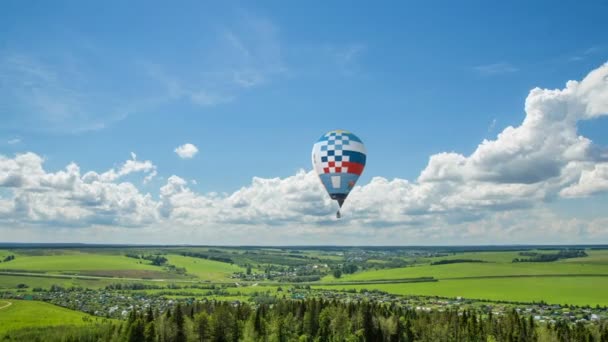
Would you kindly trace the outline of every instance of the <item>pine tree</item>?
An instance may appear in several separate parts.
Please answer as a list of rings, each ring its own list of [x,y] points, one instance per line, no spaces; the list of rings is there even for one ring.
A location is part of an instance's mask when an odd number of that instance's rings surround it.
[[[202,342],[208,341],[210,338],[210,332],[209,315],[205,312],[204,311],[199,313],[195,316],[195,323],[197,334],[198,332],[199,341]]]
[[[156,340],[156,330],[154,321],[150,321],[152,322],[147,323],[145,329],[144,338],[145,342],[155,342]]]
[[[127,330],[127,341],[130,342],[145,342],[144,331],[144,325],[141,319],[136,319],[130,323],[129,322],[129,326]]]
[[[174,318],[175,325],[176,329],[176,332],[174,341],[177,342],[184,342],[186,341],[186,337],[184,329],[184,316],[182,310],[181,304],[178,303],[175,309]]]

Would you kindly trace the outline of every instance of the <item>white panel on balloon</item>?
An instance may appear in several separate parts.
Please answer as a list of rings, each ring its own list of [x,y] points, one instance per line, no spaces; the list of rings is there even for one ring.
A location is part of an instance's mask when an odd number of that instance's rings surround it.
[[[341,178],[341,176],[331,176],[332,187],[337,189],[340,188]]]

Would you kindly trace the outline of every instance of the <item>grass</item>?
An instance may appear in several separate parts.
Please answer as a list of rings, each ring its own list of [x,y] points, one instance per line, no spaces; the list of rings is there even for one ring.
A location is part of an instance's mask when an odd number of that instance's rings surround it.
[[[608,277],[608,266],[604,265],[565,263],[523,263],[503,264],[481,263],[461,263],[457,264],[452,264],[431,266],[429,265],[361,272],[350,275],[343,275],[340,279],[336,279],[331,276],[327,276],[321,281],[333,281],[337,282],[348,281],[384,280],[395,279],[425,277],[433,277],[438,279],[472,277],[491,277],[504,276],[527,275],[604,275]]]
[[[29,286],[25,292],[29,292],[36,287],[48,290],[53,285],[57,285],[65,288],[78,287],[93,289],[98,289],[114,283],[140,283],[161,286],[166,286],[167,284],[174,283],[179,284],[179,281],[168,281],[164,282],[141,280],[109,279],[86,279],[74,278],[54,277],[43,274],[39,276],[0,275],[0,290],[16,289],[18,284],[25,284]],[[191,283],[183,283],[187,285]]]
[[[548,303],[554,304],[595,305],[608,305],[608,298],[605,294],[605,290],[608,286],[608,277],[530,277],[528,278],[499,278],[452,280],[444,280],[428,283],[380,284],[368,285],[350,285],[322,286],[313,288],[342,289],[376,289],[399,295],[418,295],[452,297],[461,296],[465,298],[529,302],[544,300]]]
[[[12,251],[4,250],[0,250],[0,261],[2,261],[6,256],[11,255],[15,255],[15,253],[10,252]]]
[[[5,263],[0,263],[0,269],[9,270],[37,271],[48,272],[73,272],[84,271],[107,270],[146,270],[157,271],[162,269],[152,265],[147,261],[142,261],[124,256],[118,255],[108,255],[84,253],[76,253],[74,254],[48,255],[40,256],[17,256],[15,260]]]
[[[79,279],[59,278],[37,277],[22,276],[0,275],[0,290],[7,289],[16,289],[18,284],[25,284],[29,286],[26,290],[30,291],[36,287],[48,289],[53,285],[57,285],[65,288],[74,287],[96,288],[103,287],[110,281],[100,280],[87,280]]]
[[[452,255],[444,257],[436,257],[426,259],[432,262],[442,260],[465,259],[472,259],[495,263],[511,263],[514,258],[519,258],[523,257],[519,255],[519,251],[507,252],[474,252],[456,253]]]
[[[96,321],[101,322],[102,319],[83,313],[71,310],[43,302],[15,300],[0,300],[0,308],[8,303],[13,304],[0,310],[0,336],[11,330],[15,330],[30,327],[52,326],[65,325],[80,325],[89,324]]]
[[[585,264],[602,265],[608,265],[608,250],[594,250],[592,251],[587,251],[588,257],[564,259],[557,262],[561,263]]]
[[[195,276],[202,280],[215,281],[230,281],[230,275],[234,272],[245,272],[245,269],[236,265],[232,265],[228,263],[221,262],[205,259],[175,255],[167,255],[168,263],[180,267],[186,268],[187,273]]]

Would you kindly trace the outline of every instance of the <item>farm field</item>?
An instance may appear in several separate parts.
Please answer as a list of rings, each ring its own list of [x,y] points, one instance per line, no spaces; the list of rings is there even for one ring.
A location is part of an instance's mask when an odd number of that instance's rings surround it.
[[[0,264],[0,269],[9,270],[17,270],[47,272],[74,272],[85,271],[138,270],[158,271],[159,268],[149,264],[149,262],[126,257],[122,255],[110,255],[86,253],[76,253],[72,254],[48,255],[35,256],[25,255],[18,255],[15,260]]]
[[[406,267],[402,268],[377,270],[357,273],[349,275],[345,275],[336,280],[333,276],[326,276],[322,281],[332,281],[336,282],[355,281],[388,280],[408,278],[429,277],[433,277],[437,279],[484,277],[536,276],[541,275],[600,275],[608,277],[608,266],[599,264],[590,264],[556,263],[516,263],[512,264],[474,263],[462,263],[430,266],[430,265]]]
[[[602,288],[608,288],[608,250],[585,250],[588,256],[560,260],[553,262],[512,262],[514,258],[523,258],[519,250],[500,251],[456,252],[442,250],[436,253],[415,251],[410,257],[406,251],[379,251],[375,249],[368,252],[362,248],[317,250],[291,248],[185,247],[139,248],[2,250],[3,255],[16,255],[15,260],[0,263],[0,272],[31,272],[36,274],[0,274],[0,291],[13,291],[24,294],[35,294],[34,288],[49,290],[54,284],[66,289],[75,288],[102,290],[111,284],[122,291],[179,298],[185,296],[214,299],[245,299],[249,296],[268,292],[277,297],[287,293],[276,291],[280,286],[285,291],[296,285],[310,285],[316,288],[341,289],[376,289],[402,295],[425,295],[513,301],[544,301],[553,303],[585,305],[608,304],[608,297],[603,296]],[[127,257],[126,255],[162,255],[167,261],[161,266],[153,266],[149,260]],[[356,272],[335,277],[332,271],[348,263],[356,265]],[[480,260],[484,263],[455,263],[431,265],[432,262],[459,259]],[[432,277],[437,282],[403,283],[400,279]],[[248,263],[257,277],[249,278],[236,278],[234,273],[244,274]],[[319,281],[310,280],[293,281],[301,270],[307,275],[314,274]],[[405,267],[393,266],[398,259],[416,261],[413,265]],[[526,249],[527,253],[556,253],[556,250]],[[178,253],[198,253],[204,257],[184,256]],[[185,275],[178,274],[175,269],[185,269]],[[215,257],[227,262],[208,259],[204,256]],[[266,278],[271,273],[278,274],[275,278]],[[331,260],[327,268],[323,265],[326,260]],[[214,289],[202,288],[215,284]],[[137,284],[137,289],[129,286]]]
[[[459,263],[439,265],[429,265],[431,264],[398,268],[366,271],[348,275],[344,275],[337,280],[332,276],[326,276],[322,281],[332,281],[341,282],[348,281],[385,280],[424,277],[433,277],[437,279],[476,277],[497,277],[555,275],[600,275],[608,277],[608,253],[604,251],[589,251],[589,257],[568,259],[555,262],[536,262],[512,263],[513,252],[504,252],[508,256],[500,256],[501,252],[483,253],[468,253],[458,254],[449,258],[454,259],[465,259],[494,260],[494,262],[478,263]]]
[[[594,305],[608,305],[608,297],[605,292],[608,287],[608,277],[527,277],[525,278],[495,278],[451,280],[441,280],[437,282],[390,284],[321,286],[314,288],[334,289],[366,289],[370,290],[375,289],[401,295],[420,295],[450,297],[454,298],[460,296],[464,298],[496,300],[516,302],[535,302],[544,301],[551,304]]]
[[[109,283],[109,281],[103,280],[72,279],[70,278],[61,278],[38,276],[24,276],[0,275],[0,290],[7,289],[15,289],[19,284],[23,284],[27,285],[26,291],[30,291],[34,288],[41,288],[48,289],[53,285],[57,285],[65,288],[74,287],[85,287],[95,289],[103,287]]]
[[[14,300],[6,300],[0,299],[0,307],[5,307],[0,310],[0,337],[8,331],[29,327],[36,327],[66,325],[80,325],[89,324],[93,322],[100,322],[104,319],[86,314],[81,312],[71,310],[43,302]],[[11,306],[5,306],[10,302]]]
[[[45,252],[38,255],[12,253],[16,255],[16,259],[9,262],[0,263],[0,271],[28,272],[56,274],[71,274],[87,276],[145,279],[176,279],[185,278],[185,276],[170,272],[160,266],[154,266],[147,260],[130,258],[121,253],[110,253],[103,251],[82,252],[70,250],[60,250],[60,252],[54,253]]]
[[[196,276],[199,280],[218,281],[229,281],[231,275],[235,272],[245,272],[245,269],[236,265],[232,265],[228,263],[204,259],[171,254],[167,256],[168,263],[177,267],[182,267],[186,268],[188,274]]]

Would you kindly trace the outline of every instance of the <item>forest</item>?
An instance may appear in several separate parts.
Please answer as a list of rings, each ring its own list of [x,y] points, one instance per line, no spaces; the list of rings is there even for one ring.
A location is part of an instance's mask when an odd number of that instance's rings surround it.
[[[312,299],[303,301],[281,300],[272,305],[255,305],[214,301],[195,302],[191,304],[180,304],[162,313],[149,308],[141,311],[131,311],[126,321],[107,321],[103,323],[80,326],[33,328],[12,331],[4,336],[4,341],[124,341],[132,342],[199,341],[203,342],[270,341],[282,342],[293,341],[381,341],[392,342],[431,341],[589,341],[608,342],[608,323],[592,325],[562,323],[539,325],[531,317],[525,318],[513,310],[504,315],[494,316],[491,312],[483,315],[470,311],[451,310],[424,312],[409,309],[398,306],[364,301],[347,303],[338,301]]]

